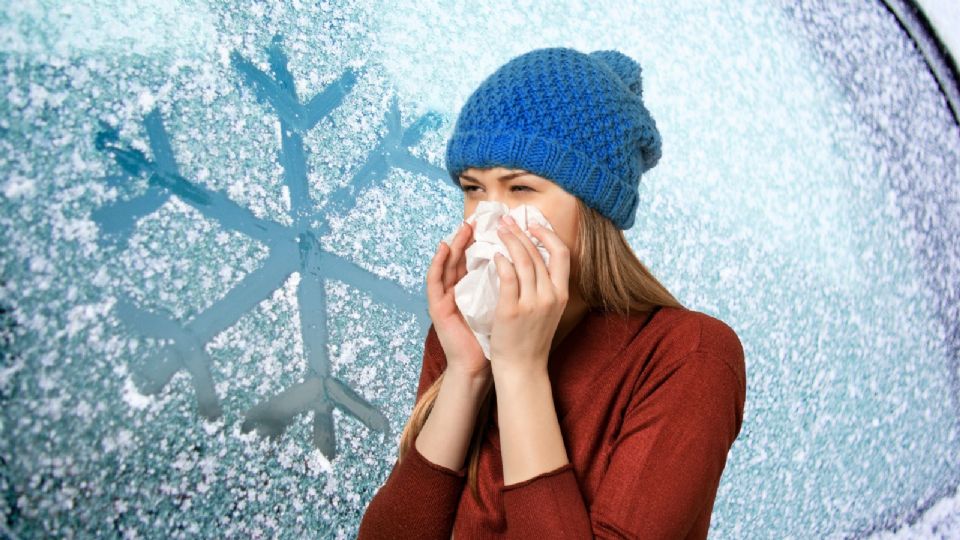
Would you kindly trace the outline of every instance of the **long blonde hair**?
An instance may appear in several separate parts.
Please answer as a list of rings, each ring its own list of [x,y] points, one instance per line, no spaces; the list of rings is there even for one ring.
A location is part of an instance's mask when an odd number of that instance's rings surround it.
[[[607,218],[588,206],[578,196],[578,263],[576,280],[581,296],[589,308],[598,308],[624,315],[651,310],[658,306],[683,307],[669,291],[657,280],[637,257],[627,241],[623,231],[619,229]],[[444,376],[442,372],[417,402],[401,435],[398,460],[402,460],[420,432],[436,400]],[[481,404],[468,452],[470,459],[467,476],[472,495],[479,501],[477,474],[481,444],[490,415],[494,398],[494,384],[489,389]]]

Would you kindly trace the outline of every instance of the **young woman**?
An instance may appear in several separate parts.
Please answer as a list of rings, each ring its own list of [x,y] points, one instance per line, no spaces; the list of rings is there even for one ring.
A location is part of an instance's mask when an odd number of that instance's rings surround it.
[[[532,226],[529,231],[551,254],[547,265],[526,233],[513,222],[502,222],[499,234],[512,259],[496,256],[500,290],[487,359],[455,304],[454,286],[466,273],[464,252],[474,238],[471,224],[463,223],[451,244],[440,243],[425,278],[431,319],[414,409],[400,439],[400,458],[366,510],[359,531],[359,538],[628,538],[701,539],[707,536],[714,499],[729,451],[741,428],[746,389],[744,353],[736,333],[720,319],[682,307],[635,256],[622,231],[633,226],[640,176],[658,163],[661,153],[660,135],[642,100],[640,65],[617,51],[582,52],[560,47],[533,50],[509,61],[481,83],[464,104],[447,147],[446,163],[452,179],[464,192],[464,217],[470,216],[481,200],[537,206],[555,230]]]

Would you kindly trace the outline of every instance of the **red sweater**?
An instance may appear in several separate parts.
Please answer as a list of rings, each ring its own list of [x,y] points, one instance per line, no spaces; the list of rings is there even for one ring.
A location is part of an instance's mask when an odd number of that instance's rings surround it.
[[[359,528],[359,539],[450,539],[452,532],[457,540],[480,538],[591,538],[706,539],[714,500],[730,448],[740,432],[746,391],[746,374],[743,349],[736,333],[726,323],[703,313],[682,308],[661,307],[650,314],[623,317],[600,310],[590,310],[550,354],[548,367],[557,413],[570,463],[518,483],[504,487],[496,413],[492,413],[480,453],[478,474],[479,504],[466,483],[467,462],[458,472],[428,461],[413,444],[368,505]],[[428,331],[417,395],[417,400],[445,369],[446,359],[432,324]]]

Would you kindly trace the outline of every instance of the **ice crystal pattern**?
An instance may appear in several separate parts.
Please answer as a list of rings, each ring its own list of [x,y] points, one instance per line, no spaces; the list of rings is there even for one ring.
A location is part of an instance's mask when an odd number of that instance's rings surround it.
[[[426,113],[403,130],[395,95],[385,116],[387,131],[349,182],[332,192],[321,211],[310,198],[303,135],[339,106],[357,80],[358,73],[349,69],[304,104],[298,99],[280,36],[276,35],[267,49],[271,75],[264,72],[235,50],[231,54],[231,64],[239,78],[239,85],[253,91],[258,102],[270,108],[279,119],[282,140],[279,157],[290,196],[290,226],[262,219],[221,192],[213,191],[181,175],[159,112],[155,107],[143,120],[152,157],[120,140],[117,129],[103,123],[96,137],[97,150],[110,154],[123,172],[105,179],[114,186],[146,175],[149,187],[142,195],[99,208],[92,216],[102,230],[101,240],[126,245],[138,219],[157,210],[174,194],[211,220],[263,243],[270,250],[263,263],[220,299],[186,323],[174,319],[170,313],[144,310],[123,297],[116,304],[118,318],[133,332],[170,343],[151,356],[134,375],[138,389],[146,395],[159,394],[178,371],[188,372],[200,415],[213,421],[223,413],[204,345],[277,290],[295,270],[300,273],[297,298],[307,370],[301,381],[246,410],[241,430],[277,438],[302,413],[313,412],[313,444],[331,460],[338,454],[332,410],[338,407],[387,439],[391,434],[388,418],[349,386],[331,375],[327,349],[328,332],[324,280],[330,276],[369,293],[378,301],[415,313],[424,336],[430,323],[422,291],[410,291],[322,248],[319,239],[331,230],[330,217],[346,215],[356,204],[357,196],[394,166],[441,181],[445,171],[410,152],[429,129],[436,129],[440,118],[434,113]]]

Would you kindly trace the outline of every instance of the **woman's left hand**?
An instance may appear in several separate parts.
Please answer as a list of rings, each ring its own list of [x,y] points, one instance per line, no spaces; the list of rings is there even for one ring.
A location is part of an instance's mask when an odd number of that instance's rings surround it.
[[[569,249],[555,232],[546,227],[531,225],[528,232],[543,244],[549,253],[549,269],[534,244],[511,218],[506,222],[501,217],[498,232],[514,262],[497,252],[494,257],[500,283],[499,298],[492,326],[490,342],[491,365],[495,379],[498,372],[507,376],[545,375],[553,338],[569,297],[568,292],[570,257]]]

